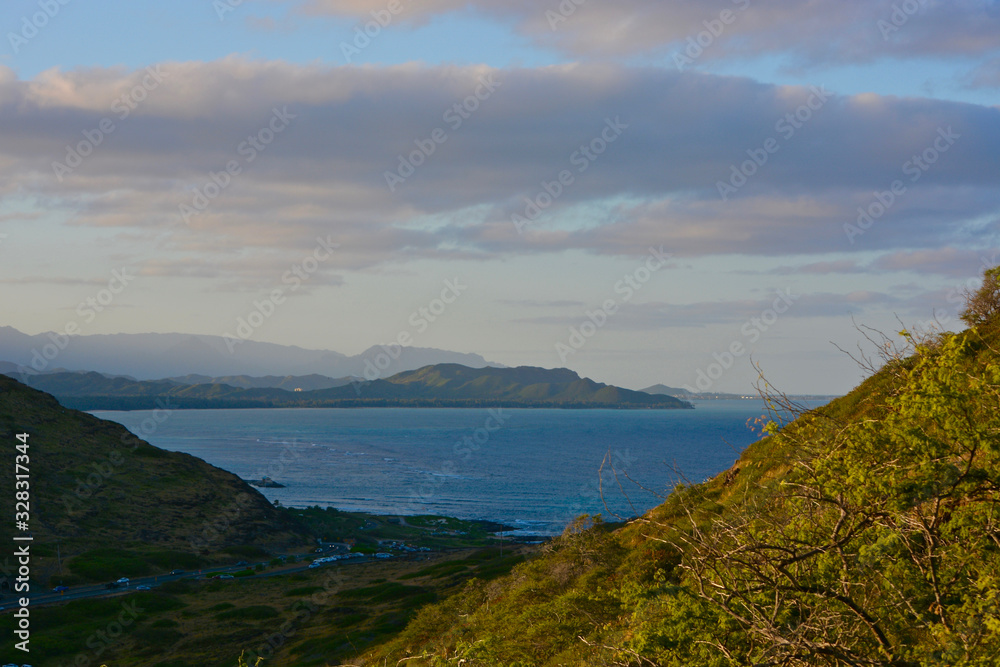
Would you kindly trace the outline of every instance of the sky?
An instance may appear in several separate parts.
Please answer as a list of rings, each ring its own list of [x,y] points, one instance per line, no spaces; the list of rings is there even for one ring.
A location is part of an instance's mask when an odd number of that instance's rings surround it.
[[[867,374],[856,361],[875,332],[960,330],[961,294],[1000,259],[1000,3],[993,0],[673,0],[181,0],[173,1],[6,0],[0,14],[0,323],[31,334],[68,329],[80,334],[166,332],[213,334],[354,354],[391,341],[472,353],[509,366],[567,367],[596,380],[635,389],[658,383],[707,391],[752,392],[760,371],[775,388],[790,393],[844,394]]]

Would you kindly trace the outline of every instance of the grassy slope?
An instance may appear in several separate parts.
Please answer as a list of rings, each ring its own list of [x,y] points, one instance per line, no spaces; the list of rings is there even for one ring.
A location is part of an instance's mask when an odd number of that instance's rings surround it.
[[[0,496],[8,504],[14,497],[13,466],[17,433],[28,433],[31,479],[31,528],[37,553],[54,553],[57,537],[63,557],[102,547],[187,551],[214,550],[233,545],[282,546],[305,541],[305,531],[286,513],[275,509],[260,493],[231,474],[187,454],[166,452],[136,438],[120,425],[60,406],[53,397],[25,386],[6,376],[0,376],[0,440],[11,472],[0,476]],[[9,544],[13,525],[4,521],[0,538]],[[52,563],[36,561],[35,572],[41,576]]]
[[[31,664],[40,667],[63,667],[70,664],[105,665],[112,667],[234,667],[241,652],[251,665],[258,655],[267,658],[261,666],[286,665],[323,667],[390,638],[403,629],[419,607],[455,591],[469,578],[489,579],[505,574],[525,557],[525,547],[506,551],[502,559],[496,549],[451,551],[383,562],[354,563],[271,577],[266,570],[255,576],[213,581],[187,579],[170,582],[147,592],[129,591],[115,597],[77,601],[32,610]],[[0,615],[0,656],[13,657],[13,616]]]
[[[460,657],[465,665],[748,664],[736,653],[729,662],[719,654],[700,660],[667,661],[663,655],[681,655],[691,650],[690,639],[669,622],[653,628],[654,618],[683,619],[686,625],[708,627],[704,637],[740,646],[742,629],[725,617],[706,612],[683,587],[691,585],[683,572],[692,522],[709,531],[711,521],[737,515],[749,508],[768,508],[795,461],[802,461],[801,443],[822,452],[844,426],[883,421],[886,401],[907,387],[888,366],[845,396],[785,427],[781,437],[767,437],[749,446],[731,469],[698,486],[680,489],[638,521],[622,526],[597,525],[587,530],[585,522],[570,527],[562,538],[546,548],[543,556],[517,568],[508,578],[492,583],[471,582],[462,593],[427,609],[395,640],[356,657],[355,664],[376,665],[408,658],[406,665],[452,664]],[[969,378],[997,372],[1000,326],[994,325],[955,338],[969,343],[965,358]],[[982,405],[961,407],[962,412],[996,415],[996,386]],[[987,568],[985,583],[975,583],[985,601],[999,594]],[[988,539],[981,546],[983,559],[995,557]],[[891,363],[901,369],[913,369],[914,358]],[[960,662],[938,651],[938,660]],[[967,598],[951,601],[952,605],[970,604]],[[995,623],[978,614],[976,623]],[[963,554],[974,564],[979,554]],[[872,660],[890,660],[873,652]],[[819,664],[808,657],[802,664]],[[917,638],[934,643],[926,634]],[[982,474],[997,476],[997,469]]]

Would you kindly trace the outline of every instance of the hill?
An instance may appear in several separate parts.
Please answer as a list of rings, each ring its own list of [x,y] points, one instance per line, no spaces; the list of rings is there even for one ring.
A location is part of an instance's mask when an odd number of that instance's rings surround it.
[[[110,377],[97,373],[51,373],[29,377],[31,385],[55,395],[65,405],[79,409],[154,409],[159,401],[167,400],[177,408],[360,407],[408,406],[415,407],[479,407],[483,406],[532,407],[659,409],[691,408],[690,404],[669,396],[655,396],[595,382],[566,369],[546,369],[531,367],[505,368],[471,368],[456,364],[439,364],[377,380],[308,391],[288,391],[277,388],[243,388],[225,384],[182,384],[174,380],[136,381],[121,377]]]
[[[350,377],[338,378],[333,378],[317,374],[311,374],[303,376],[269,376],[257,377],[245,375],[214,377],[196,374],[190,374],[185,376],[166,378],[170,381],[186,385],[223,384],[238,388],[248,389],[253,388],[274,388],[289,391],[301,390],[308,391],[344,386],[363,379]],[[3,372],[2,366],[0,372]]]
[[[582,516],[541,557],[517,567],[506,579],[468,583],[462,593],[424,609],[397,639],[358,657],[354,664],[462,665],[601,665],[668,666],[779,665],[981,666],[1000,664],[1000,376],[1000,268],[987,273],[993,306],[968,310],[962,315],[975,328],[922,340],[905,335],[906,355],[891,340],[875,341],[888,353],[881,369],[851,393],[786,424],[766,423],[763,438],[746,449],[731,469],[704,484],[678,487],[661,505],[636,520],[617,525]],[[778,395],[774,407],[791,407]]]
[[[0,436],[11,466],[9,474],[0,475],[0,495],[12,500],[15,496],[13,463],[18,434],[27,433],[30,498],[30,529],[36,554],[55,554],[57,542],[62,558],[109,546],[201,554],[241,545],[273,549],[306,541],[306,531],[239,478],[190,455],[161,450],[141,440],[120,425],[60,406],[56,399],[5,376],[0,376]],[[0,536],[10,545],[14,525],[5,521]],[[151,428],[169,417],[169,410],[162,410],[151,419]]]

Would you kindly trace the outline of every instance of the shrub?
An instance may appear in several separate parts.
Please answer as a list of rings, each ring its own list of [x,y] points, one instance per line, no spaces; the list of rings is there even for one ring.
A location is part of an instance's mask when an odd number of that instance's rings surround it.
[[[1000,311],[1000,266],[984,270],[983,285],[975,292],[966,292],[966,306],[960,315],[961,319],[970,326],[977,326],[988,323],[995,318]]]

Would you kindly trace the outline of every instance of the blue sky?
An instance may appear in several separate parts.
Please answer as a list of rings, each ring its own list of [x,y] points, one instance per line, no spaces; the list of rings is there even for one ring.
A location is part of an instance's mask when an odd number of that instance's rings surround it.
[[[596,379],[636,389],[656,382],[692,386],[710,371],[713,391],[749,391],[759,363],[778,387],[791,392],[840,393],[864,375],[837,347],[852,349],[861,338],[856,322],[892,332],[905,325],[959,327],[957,294],[997,259],[1000,203],[1000,8],[987,0],[887,2],[690,1],[554,2],[335,0],[185,0],[174,2],[7,1],[0,12],[0,305],[4,323],[29,333],[61,330],[80,319],[82,334],[145,331],[229,334],[277,290],[281,301],[252,333],[252,339],[356,353],[411,329],[411,314],[435,300],[446,280],[462,280],[468,287],[413,343],[478,354],[507,365],[567,366]],[[80,308],[124,268],[137,276],[90,321],[81,321]],[[650,248],[672,257],[647,275]],[[340,248],[313,264],[319,238]],[[773,305],[781,294],[794,295],[781,313]],[[371,43],[354,39],[368,23]]]

